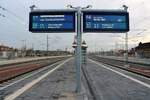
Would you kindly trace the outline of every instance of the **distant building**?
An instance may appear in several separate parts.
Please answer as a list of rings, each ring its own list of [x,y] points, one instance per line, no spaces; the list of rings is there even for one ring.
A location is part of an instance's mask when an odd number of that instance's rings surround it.
[[[136,47],[135,48],[135,54],[137,57],[144,58],[150,58],[150,42],[144,43],[140,42],[138,46]]]
[[[14,58],[18,56],[18,52],[17,54],[18,50],[11,47],[6,46],[2,45],[0,45],[0,59],[9,59]]]
[[[135,48],[130,48],[132,49],[128,51],[128,56],[133,57],[135,57]]]

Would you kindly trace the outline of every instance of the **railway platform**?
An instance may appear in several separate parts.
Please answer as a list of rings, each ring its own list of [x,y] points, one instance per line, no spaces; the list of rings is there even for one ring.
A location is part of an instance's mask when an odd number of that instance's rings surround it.
[[[96,99],[94,100],[149,100],[150,96],[150,81],[149,79],[145,79],[137,75],[124,70],[119,69],[111,66],[100,63],[96,61],[89,59],[86,66],[84,66],[84,67],[88,75],[89,81],[93,89],[94,95]]]
[[[4,97],[3,98],[2,100],[86,100],[87,96],[86,95],[85,89],[82,82],[82,84],[81,93],[76,93],[76,83],[74,61],[75,60],[71,59],[65,62],[62,62],[59,64],[53,69],[45,71],[45,74],[41,74],[38,78],[32,78],[32,80],[26,80],[29,82],[21,82],[12,86],[9,87],[1,91],[0,95]],[[15,86],[19,87],[17,90],[15,87]],[[39,78],[41,78],[40,80],[39,82]],[[36,84],[35,82],[36,80]],[[9,94],[10,93],[12,94]]]
[[[142,58],[132,57],[128,57],[128,60],[131,62],[135,63],[148,64],[150,65],[150,59],[146,58]],[[125,59],[125,57],[115,56],[99,56],[98,54],[99,57],[108,58],[116,60],[119,60],[124,61]]]
[[[69,58],[66,60],[60,61],[54,64],[45,67],[42,69],[37,70],[39,71],[33,71],[37,73],[36,74],[32,73],[31,72],[30,77],[27,76],[30,74],[24,75],[29,78],[27,78],[22,79],[24,80],[18,82],[17,77],[16,80],[9,83],[5,82],[10,86],[5,85],[5,83],[1,85],[3,85],[4,86],[0,88],[0,100],[149,100],[150,96],[150,79],[137,74],[108,65],[102,63],[91,59],[88,59],[86,65],[83,65],[81,69],[81,91],[80,93],[76,93],[76,77],[75,62],[73,58]]]
[[[63,57],[63,56],[49,56],[47,57],[31,57],[21,58],[17,58],[9,60],[1,60],[0,62],[0,66],[8,65],[11,64],[15,64],[20,63],[33,61],[40,60],[48,59],[53,58],[59,57]],[[65,57],[67,56],[64,56],[64,58]],[[70,56],[69,54],[68,56]]]

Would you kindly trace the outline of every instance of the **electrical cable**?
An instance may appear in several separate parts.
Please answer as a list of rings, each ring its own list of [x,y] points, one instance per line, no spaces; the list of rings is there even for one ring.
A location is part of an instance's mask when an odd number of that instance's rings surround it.
[[[2,10],[7,12],[12,15],[24,24],[27,24],[24,19],[17,15],[11,11],[1,6],[0,5],[0,9],[2,9]]]

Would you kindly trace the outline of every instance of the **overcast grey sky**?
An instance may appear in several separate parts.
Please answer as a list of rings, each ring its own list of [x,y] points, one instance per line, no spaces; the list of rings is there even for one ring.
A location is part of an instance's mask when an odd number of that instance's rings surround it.
[[[40,9],[66,9],[67,4],[70,4],[74,6],[83,6],[90,5],[94,6],[91,8],[96,9],[123,9],[121,8],[123,4],[127,5],[129,7],[130,19],[130,26],[131,30],[129,33],[129,47],[132,47],[137,45],[137,43],[142,42],[150,42],[150,8],[149,3],[150,5],[150,0],[0,0],[0,6],[1,6],[7,9],[9,11],[4,11],[0,8],[0,13],[6,16],[7,17],[4,17],[0,16],[0,44],[2,44],[15,47],[20,48],[22,44],[22,40],[26,40],[28,45],[26,46],[31,47],[33,43],[36,49],[45,49],[46,47],[46,34],[44,33],[30,33],[28,30],[28,18],[30,10],[29,7],[30,6],[34,4]],[[105,33],[85,33],[84,35],[83,33],[83,38],[87,43],[90,51],[95,49],[99,50],[103,49],[107,50],[116,48],[123,48],[123,47],[124,39],[125,34],[121,33],[117,34]],[[50,49],[60,49],[71,48],[71,47],[75,33],[49,33]],[[145,30],[144,32],[142,31]]]

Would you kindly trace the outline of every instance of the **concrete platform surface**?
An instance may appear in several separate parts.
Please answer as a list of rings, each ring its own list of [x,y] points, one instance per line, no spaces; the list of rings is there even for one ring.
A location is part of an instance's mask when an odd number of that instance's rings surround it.
[[[77,93],[75,92],[76,88],[75,68],[74,63],[74,61],[75,60],[71,59],[56,70],[52,73],[50,74],[45,78],[40,81],[32,87],[30,88],[22,94],[18,96],[17,97],[15,100],[85,100],[85,94],[83,89],[83,85],[82,88],[81,93]],[[16,92],[15,90],[14,92]]]
[[[83,67],[85,67],[93,85],[94,85],[95,90],[97,94],[96,94],[99,98],[101,100],[150,100],[150,84],[142,82],[143,81],[138,80],[134,77],[131,76],[130,73],[126,72],[127,71],[122,71],[116,70],[112,67],[106,66],[98,62],[96,62],[92,60],[88,60],[87,65]],[[147,81],[150,81],[148,78]],[[145,79],[146,81],[146,78],[142,78]]]

